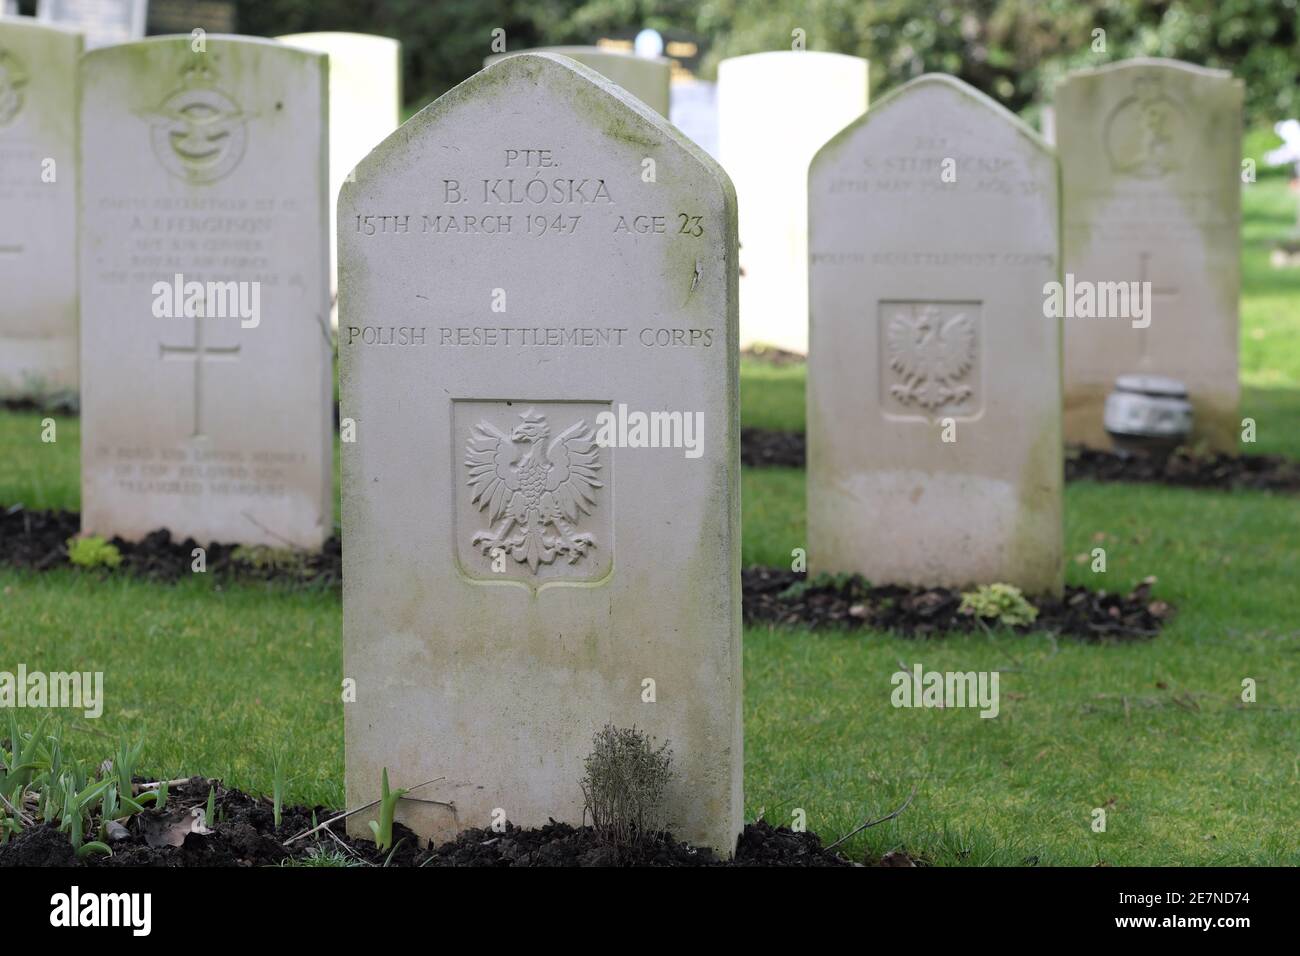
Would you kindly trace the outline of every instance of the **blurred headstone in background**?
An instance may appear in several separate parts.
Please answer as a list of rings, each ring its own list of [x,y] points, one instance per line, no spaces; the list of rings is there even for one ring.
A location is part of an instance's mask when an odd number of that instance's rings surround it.
[[[331,291],[337,296],[337,201],[341,185],[360,161],[400,124],[401,43],[388,37],[354,33],[321,32],[287,35],[276,38],[281,42],[327,54],[329,58],[329,131],[330,147],[329,200],[331,223]],[[337,310],[331,309],[333,325],[337,326]]]
[[[1108,294],[1105,317],[1065,314],[1065,440],[1098,448],[1110,448],[1103,408],[1117,376],[1135,373],[1173,378],[1186,385],[1195,410],[1194,438],[1219,451],[1235,451],[1240,423],[1238,370],[1243,82],[1228,72],[1167,59],[1134,59],[1070,73],[1055,91],[1056,136],[1062,171],[1064,230],[1064,273],[1081,289],[1124,289],[1126,283],[1150,283],[1145,315],[1138,315],[1130,299]]]
[[[36,17],[45,22],[76,28],[84,32],[86,49],[139,39],[145,35],[148,0],[39,0]]]
[[[191,33],[196,29],[204,29],[207,33],[230,34],[239,32],[236,4],[233,0],[150,0],[147,21],[148,34],[153,35]]]
[[[859,57],[812,51],[774,51],[726,59],[719,64],[717,105],[719,122],[718,141],[720,160],[735,184],[740,210],[740,346],[761,344],[799,353],[808,351],[807,247],[807,198],[809,161],[825,142],[868,109],[868,61]]]
[[[495,54],[486,58],[483,65],[488,66],[502,59],[522,53],[552,53],[566,56],[595,71],[624,89],[665,117],[669,114],[670,63],[667,59],[639,57],[632,53],[593,46],[555,46]]]
[[[693,79],[683,79],[672,82],[671,90],[670,121],[714,158],[718,158],[718,132],[717,83]]]
[[[75,400],[78,384],[76,209],[77,65],[83,46],[79,32],[22,18],[0,20],[0,399]]]

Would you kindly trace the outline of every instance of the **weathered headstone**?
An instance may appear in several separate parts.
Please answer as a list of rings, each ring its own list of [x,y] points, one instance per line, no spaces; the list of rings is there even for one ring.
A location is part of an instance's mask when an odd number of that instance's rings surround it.
[[[0,398],[49,398],[77,390],[76,200],[77,62],[83,48],[80,34],[23,18],[0,21]]]
[[[741,210],[740,346],[763,344],[801,353],[807,351],[808,325],[807,284],[807,181],[809,161],[825,140],[866,111],[868,94],[868,61],[857,57],[812,51],[773,51],[723,60],[718,71],[719,156],[735,184]]]
[[[958,586],[1006,581],[1032,593],[1060,591],[1063,578],[1060,320],[1043,316],[1043,286],[1059,277],[1059,226],[1056,160],[1036,134],[994,101],[949,75],[926,75],[890,94],[819,150],[810,167],[810,348],[808,374],[808,530],[810,571],[860,572],[873,582]]]
[[[385,766],[395,787],[439,780],[399,805],[399,818],[425,837],[508,820],[523,826],[582,819],[581,773],[594,733],[607,722],[636,727],[671,743],[679,776],[669,795],[677,834],[731,852],[742,823],[735,195],[721,169],[655,112],[591,70],[560,56],[508,57],[467,80],[414,117],[363,161],[340,199],[340,374],[342,415],[356,422],[356,443],[343,446],[345,674],[355,682],[356,700],[345,707],[348,805],[375,799]],[[675,421],[703,439],[694,450],[662,446]],[[640,447],[639,415],[654,411],[659,447]],[[610,422],[628,426],[622,445]]]
[[[337,200],[342,183],[359,161],[398,125],[400,117],[400,42],[390,38],[363,34],[326,32],[280,36],[279,41],[329,55],[329,61],[331,268],[331,289],[337,291]]]
[[[40,20],[72,27],[83,31],[87,48],[127,42],[144,37],[147,16],[148,0],[38,0],[37,15]]]
[[[1061,162],[1064,209],[1064,270],[1078,288],[1116,288],[1115,283],[1150,282],[1150,312],[1144,317],[1065,318],[1065,439],[1105,448],[1104,403],[1118,376],[1133,373],[1170,377],[1187,385],[1194,408],[1194,438],[1223,451],[1237,447],[1239,386],[1238,371],[1242,83],[1227,73],[1169,60],[1133,60],[1068,75],[1055,93],[1056,137]]]
[[[552,53],[566,56],[595,71],[633,95],[663,116],[668,116],[670,107],[671,62],[663,57],[642,57],[629,53],[588,46],[555,46],[493,55],[486,58],[485,65],[490,65],[503,58],[524,53]]]
[[[0,6],[0,14],[8,16],[17,16],[19,12],[17,0],[4,0]]]
[[[160,527],[183,539],[317,548],[332,527],[331,349],[328,326],[326,57],[266,40],[208,37],[205,52],[193,53],[189,36],[154,39],[91,51],[82,60],[81,183],[82,522],[84,532],[135,540]]]

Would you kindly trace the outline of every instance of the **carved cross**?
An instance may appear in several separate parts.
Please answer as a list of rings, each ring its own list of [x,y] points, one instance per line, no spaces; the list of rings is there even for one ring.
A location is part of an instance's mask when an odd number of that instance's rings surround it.
[[[208,361],[235,361],[240,351],[241,346],[211,346],[204,341],[202,333],[204,319],[198,316],[195,320],[195,331],[194,344],[190,346],[177,346],[160,343],[160,357],[165,361],[192,361],[194,366],[193,425],[192,437],[200,437],[203,433],[201,425],[201,410],[203,371],[204,363]]]

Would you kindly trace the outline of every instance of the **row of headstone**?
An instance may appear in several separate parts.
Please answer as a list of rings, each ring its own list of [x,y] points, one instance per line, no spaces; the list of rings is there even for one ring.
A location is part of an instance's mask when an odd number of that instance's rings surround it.
[[[383,38],[319,35],[287,39],[329,50],[336,86],[325,89],[326,57],[270,41],[212,36],[197,50],[187,36],[102,47],[82,57],[82,34],[27,18],[0,20],[0,253],[0,398],[81,396],[83,408],[83,530],[135,540],[161,527],[179,538],[318,548],[333,526],[330,297],[324,262],[332,262],[332,197],[352,166],[397,125],[397,43]],[[195,289],[220,317],[197,318]],[[95,159],[81,163],[82,206],[77,208],[77,155]]]
[[[1092,447],[1109,447],[1103,408],[1118,377],[1133,374],[1176,379],[1189,391],[1196,425],[1192,438],[1218,450],[1234,450],[1238,428],[1238,326],[1242,84],[1228,73],[1165,60],[1132,60],[1070,74],[1058,88],[1051,123],[1062,165],[1064,236],[1061,270],[1064,322],[1065,438]],[[718,70],[720,160],[736,184],[741,206],[741,343],[808,352],[807,262],[826,253],[810,248],[806,237],[809,159],[829,137],[866,111],[867,62],[853,57],[811,52],[774,52],[723,60]],[[861,171],[877,191],[897,190],[913,199],[912,210],[870,224],[873,235],[899,235],[949,201],[955,191],[943,179],[945,161],[954,177],[988,176],[987,161],[942,150],[949,137],[928,133],[900,146],[898,154],[864,155]],[[981,224],[985,231],[1003,218],[994,214]],[[1042,314],[1044,293],[1040,285],[1036,314]]]
[[[446,94],[365,157],[339,198],[340,378],[342,412],[357,430],[343,460],[345,670],[357,692],[345,712],[349,806],[373,799],[382,767],[402,769],[398,786],[437,779],[398,815],[423,836],[444,836],[500,816],[523,825],[581,818],[580,771],[593,729],[608,720],[672,741],[681,778],[669,797],[679,835],[730,850],[741,823],[737,196],[725,172],[643,100],[567,57],[508,56]],[[84,529],[136,538],[162,525],[178,536],[315,547],[329,528],[330,502],[326,57],[272,41],[212,37],[201,54],[183,36],[99,49],[82,57],[81,190],[80,262]],[[1062,274],[1055,153],[1003,108],[950,77],[922,77],[854,116],[812,157],[808,179],[809,551],[814,570],[855,570],[880,583],[1016,583],[1035,593],[1061,588],[1061,320],[1043,317],[1043,288]],[[1152,103],[1139,100],[1138,133],[1110,120],[1121,163],[1134,142],[1160,154],[1168,122]],[[186,308],[192,282],[209,310],[211,283],[225,307],[202,319]],[[638,441],[629,421],[656,413],[656,441]],[[864,81],[865,63],[837,64]],[[14,164],[20,186],[37,170]]]

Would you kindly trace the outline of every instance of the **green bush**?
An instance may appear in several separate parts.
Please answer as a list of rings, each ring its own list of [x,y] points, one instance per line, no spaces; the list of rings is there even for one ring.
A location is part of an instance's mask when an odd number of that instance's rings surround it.
[[[963,593],[960,613],[996,620],[1007,627],[1030,625],[1037,618],[1038,610],[1026,600],[1018,587],[1008,584],[997,583],[980,587],[973,591]]]
[[[671,752],[666,742],[655,750],[649,737],[635,728],[618,728],[608,724],[594,736],[592,753],[585,759],[585,772],[581,784],[585,802],[585,813],[589,814],[598,839],[620,858],[633,854],[639,847],[659,837],[668,827],[665,804],[668,786],[674,775]]]
[[[67,543],[69,560],[75,565],[85,568],[116,568],[122,563],[122,556],[118,548],[101,537],[91,536],[79,538],[70,538]]]

